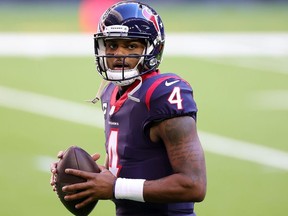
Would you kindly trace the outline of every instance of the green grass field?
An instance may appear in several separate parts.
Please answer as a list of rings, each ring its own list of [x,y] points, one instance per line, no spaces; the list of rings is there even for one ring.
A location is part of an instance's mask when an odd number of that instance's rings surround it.
[[[288,82],[288,56],[281,57],[231,57],[227,58],[195,57],[166,57],[161,66],[162,71],[170,71],[178,73],[192,84],[199,110],[198,125],[199,131],[213,134],[288,152],[287,142],[288,116],[287,102]],[[71,215],[62,205],[49,185],[50,174],[47,164],[59,151],[71,145],[79,145],[91,153],[98,152],[104,154],[104,141],[102,129],[88,125],[75,123],[6,107],[0,105],[0,171],[1,202],[0,215],[7,216],[32,216]],[[287,185],[288,177],[287,169],[279,169],[206,151],[208,179],[208,188],[206,200],[195,207],[199,216],[219,215],[228,216],[257,215],[255,216],[285,215],[287,211],[288,189]],[[78,103],[83,106],[94,107],[83,102],[95,95],[100,79],[94,67],[94,57],[43,57],[39,58],[21,57],[0,57],[0,86],[25,91],[32,92]],[[188,8],[182,13],[176,8],[174,17],[169,16],[171,8],[161,8],[168,31],[229,31],[288,32],[288,7],[254,6],[247,9],[231,7],[225,8],[193,8],[191,14]],[[0,31],[5,32],[78,32],[77,7],[58,8],[51,14],[43,7],[9,7],[0,9]],[[287,107],[274,110],[256,105],[258,92],[277,91],[287,92],[282,102]],[[114,216],[114,205],[109,201],[100,201],[91,215]],[[176,22],[185,17],[180,29]],[[15,101],[23,99],[15,97]],[[94,109],[99,109],[99,103]]]

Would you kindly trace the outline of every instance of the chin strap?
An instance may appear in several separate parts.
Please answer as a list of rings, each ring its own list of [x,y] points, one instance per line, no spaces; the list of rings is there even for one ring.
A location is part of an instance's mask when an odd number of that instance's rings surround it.
[[[96,95],[94,98],[95,99],[87,100],[86,101],[86,102],[90,102],[94,104],[96,104],[100,99],[102,93],[105,87],[109,82],[109,81],[103,79],[101,82]],[[138,102],[140,102],[140,99],[133,96],[132,96],[135,92],[139,90],[142,85],[142,77],[140,76],[135,79],[140,81],[139,82],[132,91],[128,93],[128,98],[133,101]]]
[[[101,82],[96,95],[94,99],[90,100],[86,100],[86,102],[92,102],[90,103],[96,104],[100,99],[101,95],[103,91],[103,90],[108,82],[108,81],[103,79]]]
[[[128,94],[128,98],[133,101],[138,102],[140,102],[140,99],[133,96],[132,96],[135,92],[139,90],[142,85],[142,77],[140,76],[135,79],[140,81],[139,82],[132,91],[131,90]]]

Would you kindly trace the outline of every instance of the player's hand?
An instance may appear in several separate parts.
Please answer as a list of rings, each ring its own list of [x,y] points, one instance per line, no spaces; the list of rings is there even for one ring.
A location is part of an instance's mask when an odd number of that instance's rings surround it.
[[[51,173],[50,184],[53,188],[53,191],[56,191],[56,184],[55,186],[56,181],[57,171],[56,172],[57,168],[56,170],[59,161],[53,163],[51,163],[50,168]],[[64,151],[59,151],[57,155],[57,158],[59,158],[59,160],[63,157],[64,153]]]
[[[101,173],[94,173],[88,172],[72,169],[66,169],[66,173],[73,175],[78,176],[87,180],[87,182],[80,183],[66,186],[61,189],[70,195],[65,195],[65,200],[68,201],[82,199],[84,198],[84,201],[76,205],[76,208],[81,208],[96,200],[103,199],[105,200],[113,198],[113,186],[117,178],[108,170],[103,166],[99,166]],[[76,194],[75,191],[79,191]]]
[[[55,182],[56,184],[57,170],[57,166],[59,161],[53,163],[51,163],[50,168],[51,173],[50,184],[53,188],[53,191],[56,191],[56,186]],[[96,161],[100,158],[100,154],[96,153],[90,156],[92,157],[94,161]],[[64,151],[59,151],[57,155],[57,157],[59,160],[62,159],[63,155],[64,155]]]
[[[91,156],[94,161],[96,161],[100,158],[100,154],[96,153],[92,155]]]

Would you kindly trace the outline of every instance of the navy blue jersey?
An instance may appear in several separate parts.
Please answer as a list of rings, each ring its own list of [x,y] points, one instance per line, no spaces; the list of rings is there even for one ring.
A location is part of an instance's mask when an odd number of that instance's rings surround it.
[[[110,83],[104,91],[101,98],[105,121],[106,151],[109,157],[109,169],[115,176],[125,178],[153,180],[158,179],[173,174],[166,150],[163,142],[155,143],[150,140],[149,135],[149,130],[151,123],[174,117],[188,115],[196,119],[197,108],[194,100],[191,86],[177,75],[170,73],[161,74],[154,72],[143,76],[143,81],[141,87],[132,95],[137,101],[129,99],[127,94],[139,83],[135,82],[117,101],[118,87]],[[176,216],[185,215],[194,216],[193,209],[195,203],[178,203],[164,204],[144,202],[144,203],[126,200],[115,200],[117,216],[126,215],[162,215]]]

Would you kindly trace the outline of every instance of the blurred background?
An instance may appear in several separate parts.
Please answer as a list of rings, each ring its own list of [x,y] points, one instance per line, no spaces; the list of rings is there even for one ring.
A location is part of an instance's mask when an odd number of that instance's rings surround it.
[[[206,157],[208,178],[208,189],[206,198],[202,203],[196,204],[197,215],[221,215],[228,216],[257,215],[261,216],[284,215],[288,210],[287,204],[288,196],[288,139],[287,135],[288,123],[288,6],[287,0],[202,0],[170,0],[144,1],[154,8],[160,15],[164,23],[167,35],[164,60],[160,67],[161,73],[172,72],[180,75],[191,83],[199,110],[198,117],[198,128]],[[84,101],[94,97],[101,79],[96,70],[94,61],[93,36],[97,28],[97,21],[100,16],[115,0],[0,0],[0,171],[1,206],[0,215],[4,216],[27,215],[71,215],[61,203],[49,185],[50,178],[49,167],[51,162],[57,160],[56,156],[58,152],[72,145],[79,145],[90,153],[98,152],[103,155],[98,162],[103,164],[104,154],[104,144],[103,121],[100,104],[93,105]],[[109,201],[99,201],[91,215],[115,215],[114,204]]]

